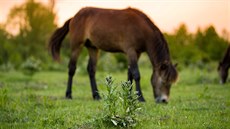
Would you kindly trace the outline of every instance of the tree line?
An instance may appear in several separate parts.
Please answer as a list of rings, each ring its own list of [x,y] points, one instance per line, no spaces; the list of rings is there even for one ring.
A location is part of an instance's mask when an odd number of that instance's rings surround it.
[[[47,49],[49,38],[53,32],[57,27],[57,21],[56,23],[57,14],[53,9],[54,5],[53,1],[46,5],[45,5],[34,0],[27,0],[26,2],[18,6],[16,6],[11,9],[6,22],[0,24],[0,65],[4,70],[8,67],[12,67],[18,69],[20,69],[22,65],[31,61],[39,62],[40,66],[45,69],[49,69],[54,64],[49,54]],[[213,26],[210,26],[203,30],[198,29],[196,33],[189,33],[185,24],[181,24],[177,30],[173,33],[164,33],[165,36],[168,43],[172,59],[181,64],[187,65],[192,64],[203,63],[207,63],[215,61],[219,61],[223,56],[228,44],[227,38],[218,35],[218,34]],[[62,53],[62,58],[68,58],[69,52],[70,52],[68,44],[68,38],[63,42]],[[114,55],[115,63],[122,63],[126,64],[124,57],[120,55]],[[86,58],[87,54],[87,51],[83,51],[82,58]],[[105,56],[105,53],[102,53],[102,56]],[[111,56],[107,56],[108,59]]]
[[[188,32],[185,24],[183,24],[179,26],[179,27],[175,32],[174,34],[165,34],[167,40],[171,51],[172,57],[174,59],[181,63],[185,64],[185,65],[197,63],[207,63],[215,61],[215,62],[221,60],[227,48],[228,44],[228,42],[227,37],[223,37],[219,36],[214,27],[211,25],[202,31],[202,30],[198,28],[196,33],[193,34]],[[227,31],[222,31],[225,32],[227,36]]]

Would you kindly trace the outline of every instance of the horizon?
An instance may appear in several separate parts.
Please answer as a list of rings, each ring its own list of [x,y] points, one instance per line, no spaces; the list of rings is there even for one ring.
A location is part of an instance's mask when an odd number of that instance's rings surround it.
[[[90,6],[95,7],[104,8],[123,9],[129,7],[135,8],[145,13],[159,28],[162,32],[171,33],[175,32],[181,24],[185,24],[187,28],[189,33],[194,33],[199,29],[203,30],[212,25],[216,30],[217,33],[221,36],[223,36],[223,32],[224,30],[228,32],[228,36],[227,38],[229,41],[230,35],[230,0],[170,0],[172,1],[167,0],[163,0],[159,1],[155,0],[136,1],[126,0],[120,0],[116,1],[112,0],[108,1],[102,0],[97,1],[93,0],[82,0],[78,1],[66,0],[57,0],[55,5],[54,10],[57,15],[57,23],[59,27],[63,25],[65,21],[76,14],[81,8]],[[0,12],[4,12],[0,14],[0,23],[6,22],[6,18],[9,13],[10,9],[16,5],[20,5],[27,0],[10,0],[8,1],[0,1]],[[46,4],[50,2],[49,0],[35,0]]]

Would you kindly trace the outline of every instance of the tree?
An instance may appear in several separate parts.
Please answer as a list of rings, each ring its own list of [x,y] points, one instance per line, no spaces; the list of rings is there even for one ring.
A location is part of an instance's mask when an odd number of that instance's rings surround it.
[[[186,25],[183,24],[179,26],[179,27],[175,32],[174,34],[168,35],[170,34],[165,34],[167,40],[169,44],[169,48],[173,59],[187,65],[192,63],[196,63],[200,64],[212,61],[217,61],[221,59],[227,46],[227,40],[219,36],[215,30],[214,26],[210,26],[203,31],[202,31],[198,28],[197,33],[193,34],[188,33]]]
[[[187,26],[185,24],[181,24],[177,30],[176,30],[175,34],[177,41],[178,44],[183,45],[188,45],[190,41],[188,40],[191,40],[191,34],[188,33]]]
[[[53,11],[53,5],[49,6],[46,6],[33,0],[28,0],[23,4],[15,7],[11,10],[7,21],[6,28],[10,31],[17,34],[16,35],[12,40],[12,46],[15,46],[15,48],[19,53],[17,54],[20,54],[23,60],[26,60],[28,57],[33,56],[38,59],[43,60],[47,59],[47,52],[43,52],[46,50],[46,44],[49,38],[53,31],[56,27],[55,20],[56,15]],[[12,28],[17,28],[15,29],[10,29]]]
[[[4,64],[8,57],[7,53],[6,48],[7,35],[3,28],[3,25],[0,25],[0,64]]]
[[[222,56],[224,53],[224,51],[227,46],[227,41],[223,38],[220,37],[217,33],[214,27],[213,26],[209,26],[209,27],[205,29],[203,33],[199,30],[198,31],[195,36],[195,43],[204,54],[205,52],[205,58],[202,58],[206,61],[210,61],[212,60],[216,61],[220,60]]]

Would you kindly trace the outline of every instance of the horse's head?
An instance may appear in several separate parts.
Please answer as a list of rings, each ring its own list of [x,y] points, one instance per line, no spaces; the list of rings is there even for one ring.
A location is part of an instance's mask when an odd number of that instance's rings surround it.
[[[220,62],[218,67],[218,71],[220,78],[221,78],[220,83],[223,84],[226,82],[228,74],[227,67],[225,67],[225,65],[221,62]]]
[[[153,89],[155,100],[158,103],[167,103],[169,99],[170,91],[170,90],[172,83],[176,82],[177,78],[178,78],[178,74],[176,68],[177,64],[174,65],[169,62],[164,62],[156,67],[153,75],[151,80],[153,88]]]

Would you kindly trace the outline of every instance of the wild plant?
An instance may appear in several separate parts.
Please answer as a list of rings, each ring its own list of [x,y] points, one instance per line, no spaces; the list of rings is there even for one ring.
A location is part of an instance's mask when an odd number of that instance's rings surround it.
[[[107,76],[106,79],[107,94],[104,94],[104,108],[105,114],[103,120],[104,122],[108,122],[113,124],[114,126],[125,127],[135,127],[138,122],[138,112],[139,112],[141,108],[138,99],[138,97],[134,91],[133,93],[132,87],[133,87],[130,81],[122,82],[121,85],[121,90],[118,90],[118,86],[114,86],[113,82],[114,82],[111,76]]]

